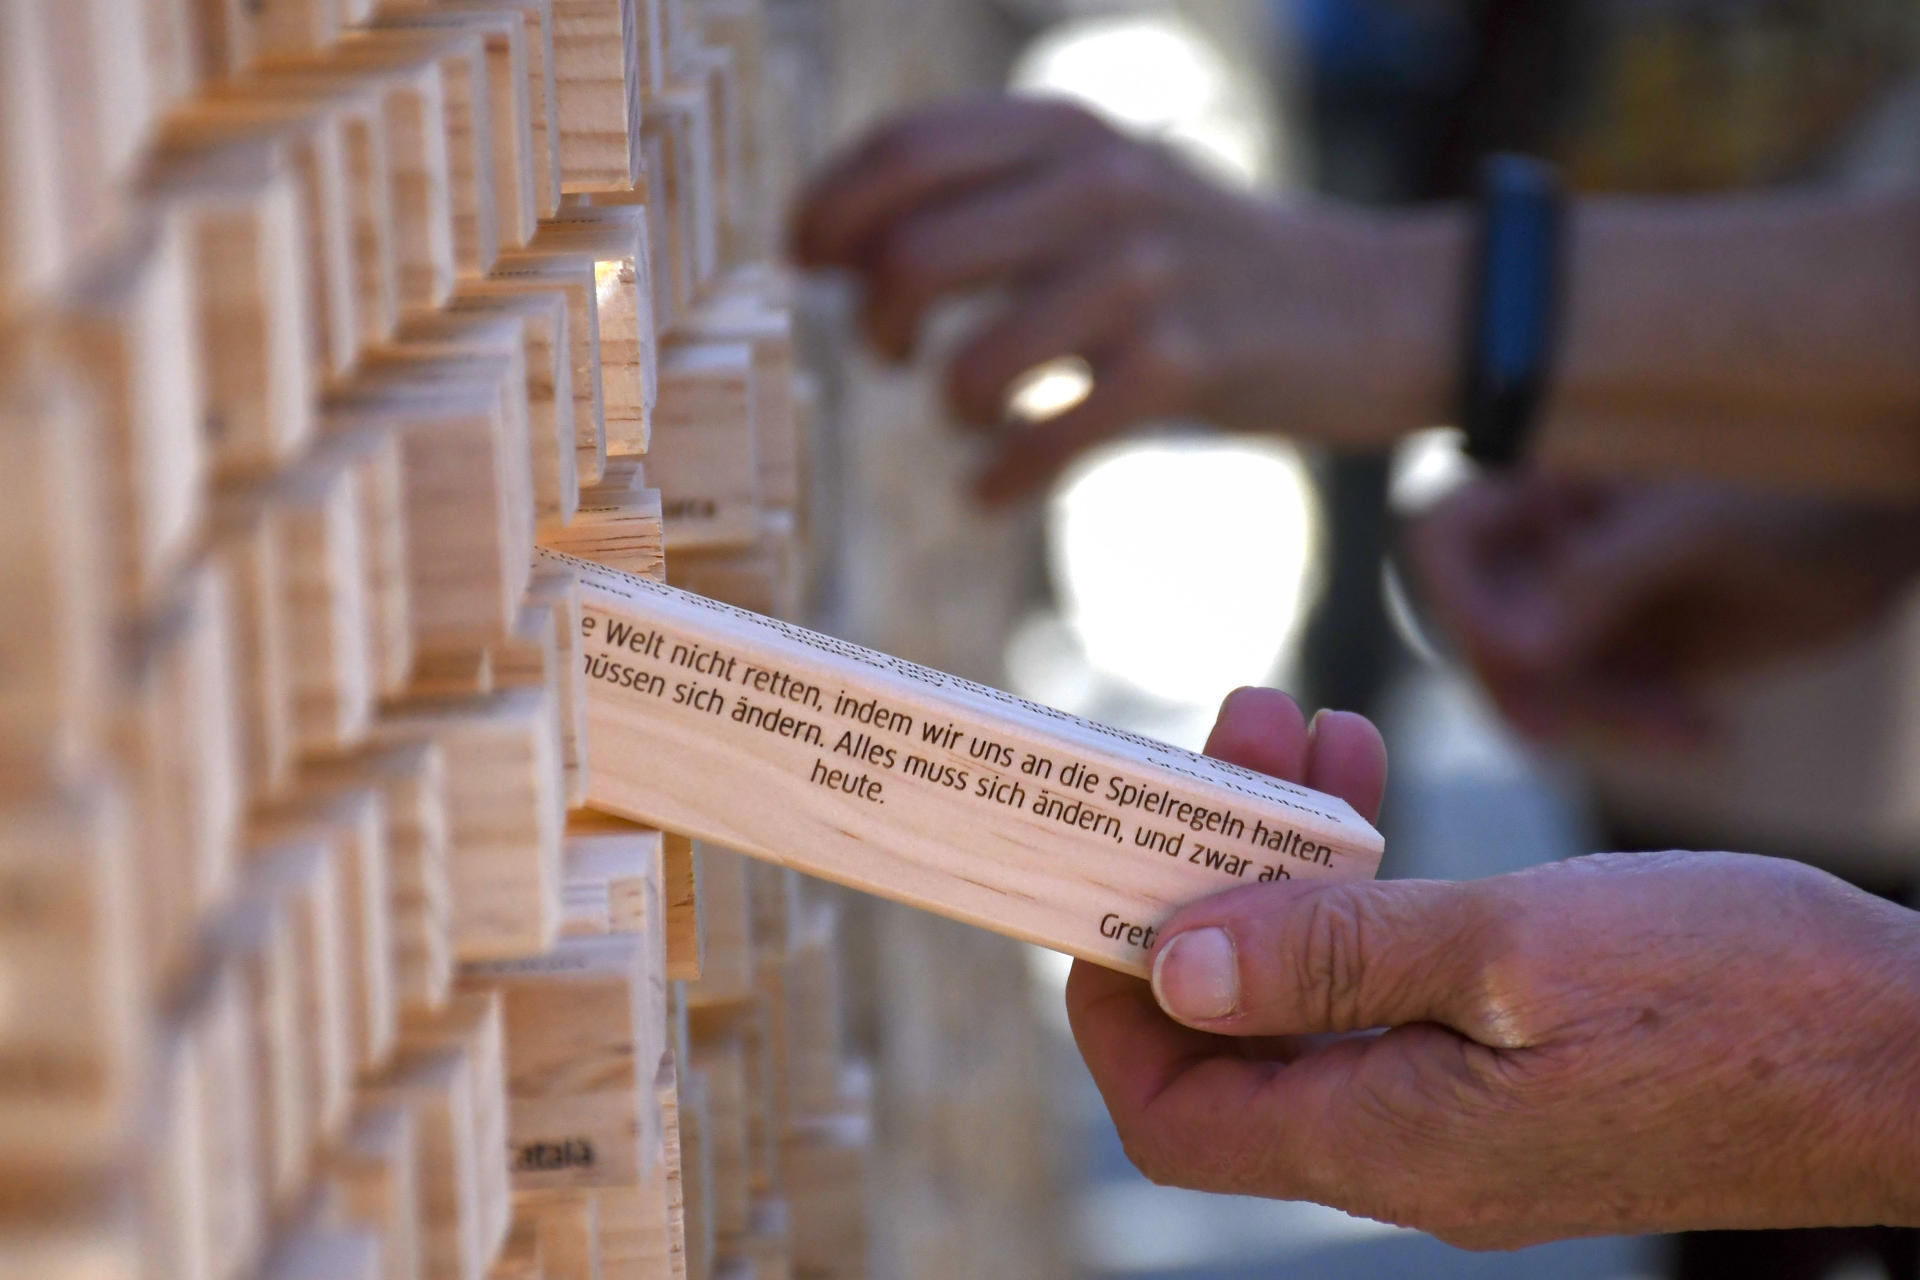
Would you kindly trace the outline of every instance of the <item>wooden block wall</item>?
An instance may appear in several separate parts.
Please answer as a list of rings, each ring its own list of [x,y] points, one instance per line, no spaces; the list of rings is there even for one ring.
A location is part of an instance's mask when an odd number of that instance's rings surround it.
[[[757,1280],[865,1276],[869,1090],[841,1051],[833,908],[787,875],[585,810],[578,583],[533,561],[536,545],[562,549],[791,617],[802,600],[804,438],[795,410],[793,325],[767,234],[785,141],[766,62],[778,40],[757,0],[21,0],[0,7],[0,599],[0,1121],[0,1277],[45,1280]]]

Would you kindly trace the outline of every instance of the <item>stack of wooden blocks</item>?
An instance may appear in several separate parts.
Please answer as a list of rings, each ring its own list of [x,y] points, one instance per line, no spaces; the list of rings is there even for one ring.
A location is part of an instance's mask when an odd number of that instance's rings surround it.
[[[780,129],[760,0],[9,0],[0,7],[0,909],[0,1277],[9,1280],[582,1280],[864,1275],[868,1088],[841,1056],[831,907],[786,873],[586,811],[578,583],[534,561],[536,545],[567,551],[780,615],[798,609],[802,448],[785,286],[767,261]]]

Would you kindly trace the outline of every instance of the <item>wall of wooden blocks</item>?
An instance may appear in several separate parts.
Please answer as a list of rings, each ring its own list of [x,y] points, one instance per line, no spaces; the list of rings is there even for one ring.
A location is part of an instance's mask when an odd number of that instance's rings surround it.
[[[834,903],[789,875],[584,810],[578,584],[533,562],[535,547],[557,548],[788,616],[801,606],[806,465],[787,286],[768,258],[789,130],[806,128],[760,0],[11,0],[0,8],[0,843],[0,1280],[769,1280],[866,1275],[871,1088],[842,1050]]]

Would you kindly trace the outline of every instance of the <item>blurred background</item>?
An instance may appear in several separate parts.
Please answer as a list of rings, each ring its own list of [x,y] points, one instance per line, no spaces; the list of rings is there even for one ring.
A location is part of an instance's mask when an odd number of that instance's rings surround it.
[[[819,433],[813,473],[815,622],[837,633],[1097,718],[1198,748],[1222,694],[1242,683],[1279,684],[1307,703],[1365,710],[1381,721],[1394,755],[1384,826],[1391,876],[1476,877],[1607,847],[1727,847],[1801,857],[1896,896],[1920,873],[1920,732],[1920,602],[1906,600],[1862,634],[1712,691],[1724,732],[1711,750],[1649,754],[1590,742],[1546,751],[1517,738],[1418,620],[1391,560],[1397,529],[1471,475],[1450,431],[1426,432],[1386,459],[1362,460],[1172,422],[1083,459],[1042,504],[1012,516],[982,513],[962,493],[976,444],[949,426],[937,397],[940,333],[917,368],[881,368],[860,349],[845,286],[817,279],[803,289]],[[1126,128],[1163,140],[1221,179],[1304,201],[1320,194],[1384,206],[1463,194],[1486,151],[1517,148],[1553,157],[1582,191],[1688,193],[1783,184],[1910,183],[1920,178],[1920,11],[1912,0],[1199,0],[1182,3],[1071,3],[1064,0],[794,0],[773,5],[787,86],[815,136],[789,160],[795,174],[890,113],[931,98],[1002,88],[1074,98]],[[861,899],[848,978],[867,987],[850,1030],[876,1059],[885,1164],[875,1274],[905,1277],[1654,1277],[1671,1274],[1671,1242],[1604,1239],[1485,1257],[1319,1208],[1194,1195],[1150,1186],[1130,1168],[1067,1035],[1061,1001],[1064,959]],[[1021,392],[1024,411],[1044,416],[1085,391],[1083,367],[1038,370]],[[1901,1280],[1869,1252],[1838,1248],[1827,1271],[1836,1280]],[[978,299],[934,325],[958,332]]]

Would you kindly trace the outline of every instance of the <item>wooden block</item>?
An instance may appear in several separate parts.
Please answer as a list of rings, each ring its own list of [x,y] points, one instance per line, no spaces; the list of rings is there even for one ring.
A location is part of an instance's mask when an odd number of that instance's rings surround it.
[[[670,556],[689,549],[750,547],[758,535],[760,505],[753,350],[745,344],[694,343],[668,342],[660,359],[660,395],[654,411],[652,442],[647,454],[649,480],[663,493],[664,540]]]
[[[63,276],[77,237],[86,225],[69,222],[67,217],[102,203],[102,181],[83,156],[63,155],[62,143],[68,126],[58,113],[58,71],[49,4],[13,4],[0,11],[0,309],[9,309],[26,298],[46,292]],[[74,169],[88,170],[79,211],[68,207],[62,185],[75,181]]]
[[[584,803],[589,742],[585,726],[585,682],[580,651],[582,600],[577,579],[572,573],[555,572],[550,566],[537,567],[528,590],[528,603],[545,605],[550,609],[555,630],[554,646],[561,665],[554,690],[559,712],[568,810],[576,809]]]
[[[542,548],[635,575],[664,578],[664,560],[662,503],[658,490],[644,490],[638,495],[605,503],[585,494],[574,522],[564,528],[544,530],[540,540]]]
[[[663,881],[669,976],[675,981],[691,982],[702,978],[706,943],[704,907],[705,899],[701,884],[701,861],[694,856],[693,843],[688,837],[667,833],[663,843]]]
[[[620,826],[612,830],[597,820],[581,822],[592,814],[570,814],[565,853],[565,874],[568,887],[594,885],[604,906],[605,926],[599,932],[638,933],[657,932],[657,927],[649,925],[649,913],[660,911],[663,844],[664,833],[613,819]]]
[[[691,1007],[735,1003],[754,999],[756,966],[752,930],[752,909],[749,896],[747,858],[696,840],[692,853],[698,864],[704,944],[699,981],[688,984],[686,995]]]
[[[167,607],[131,633],[116,734],[129,776],[136,824],[143,834],[139,878],[143,884],[143,929],[150,971],[162,989],[184,970],[198,920],[228,899],[234,889],[237,839],[244,783],[236,753],[237,728],[225,584],[214,565],[202,562],[183,575]]]
[[[218,953],[232,962],[241,985],[251,1034],[256,1166],[233,1171],[232,1177],[252,1179],[260,1187],[270,1217],[280,1219],[293,1211],[305,1189],[315,1145],[315,1098],[310,1057],[319,1041],[306,1019],[314,975],[303,974],[302,936],[296,924],[301,900],[278,885],[261,881],[210,925],[209,936]]]
[[[332,80],[314,86],[286,85],[270,96],[233,86],[186,104],[169,118],[160,146],[162,153],[197,152],[237,145],[283,147],[297,186],[306,239],[310,356],[323,377],[345,376],[357,358],[361,335],[359,285],[344,115],[355,96],[367,90],[365,82]]]
[[[718,273],[720,264],[721,221],[716,184],[716,170],[721,144],[709,87],[703,80],[682,77],[671,80],[669,89],[654,100],[655,114],[673,117],[674,153],[676,194],[668,198],[681,200],[693,273],[689,300],[699,296]]]
[[[790,621],[800,614],[805,590],[803,552],[789,512],[762,510],[758,537],[749,548],[712,550],[684,549],[675,552],[668,564],[668,580],[671,585],[754,612]]]
[[[767,140],[779,136],[767,111],[772,97],[765,90],[768,73],[766,62],[766,15],[763,0],[702,0],[695,15],[702,39],[731,53],[736,94],[731,112],[738,125],[729,125],[728,134],[737,134],[739,153],[728,152],[728,196],[735,209],[742,237],[732,245],[731,261],[773,256],[776,246],[771,214],[777,215],[762,151]]]
[[[138,1280],[151,1275],[149,1257],[151,1250],[132,1197],[121,1191],[84,1187],[77,1194],[28,1197],[24,1204],[10,1204],[0,1223],[0,1280]]]
[[[562,263],[573,266],[591,264],[595,273],[596,322],[601,355],[606,449],[615,454],[645,453],[657,382],[652,363],[654,332],[646,207],[568,207],[559,218],[545,224],[526,250],[503,255],[499,269],[504,273]]]
[[[530,1223],[538,1239],[539,1253],[546,1280],[602,1280],[598,1195],[577,1191],[537,1191],[518,1190],[514,1194],[516,1220]]]
[[[529,1220],[516,1217],[500,1253],[488,1273],[489,1280],[544,1280],[545,1274],[543,1255],[537,1224]]]
[[[794,399],[795,362],[790,311],[766,299],[767,290],[747,272],[722,280],[713,296],[680,320],[675,334],[690,341],[749,344],[753,353],[753,399],[756,465],[762,502],[771,507],[798,509],[804,497],[803,461],[806,449]]]
[[[812,1119],[791,1128],[782,1143],[782,1165],[791,1215],[791,1256],[795,1275],[845,1276],[860,1280],[868,1275],[868,1223],[871,1217],[871,1176],[872,1110],[868,1088],[857,1071],[853,1075],[840,1113]]]
[[[367,595],[368,573],[359,472],[342,457],[314,456],[297,468],[245,494],[247,500],[273,506],[291,652],[297,742],[303,752],[328,755],[353,748],[366,734],[376,699],[376,677],[368,639],[373,632]]]
[[[554,0],[554,46],[562,185],[565,192],[628,188],[641,178],[641,98],[649,82],[645,79],[661,34],[657,26],[647,30],[645,19],[658,11],[640,0]]]
[[[104,542],[96,461],[99,455],[97,422],[80,379],[57,359],[55,344],[36,327],[0,333],[0,451],[8,461],[0,470],[0,536],[10,553],[0,559],[0,597],[8,601],[0,631],[0,791],[31,791],[88,773],[104,749],[109,674],[109,584],[103,581]]]
[[[391,1104],[364,1108],[329,1159],[329,1168],[342,1191],[345,1213],[370,1230],[381,1243],[383,1277],[417,1277],[421,1275],[420,1209],[417,1179],[418,1157],[413,1114],[403,1106]]]
[[[470,1119],[477,1161],[474,1177],[475,1234],[482,1264],[499,1250],[511,1227],[513,1213],[507,1161],[509,1124],[503,1014],[499,999],[491,992],[462,991],[454,994],[444,1009],[407,1025],[402,1048],[405,1054],[430,1054],[452,1047],[464,1054],[471,1068]]]
[[[337,0],[261,0],[258,4],[232,0],[202,5],[202,42],[209,50],[210,72],[230,78],[250,69],[261,61],[315,55],[330,46],[340,35],[341,7]]]
[[[813,903],[788,951],[782,977],[784,1051],[780,1079],[788,1121],[832,1113],[841,1103],[843,1042],[838,959],[835,947],[835,912],[831,902]]]
[[[589,722],[595,744],[588,791],[592,806],[716,843],[1136,974],[1143,973],[1154,929],[1178,905],[1240,882],[1276,877],[1369,877],[1378,866],[1381,840],[1343,801],[1074,717],[990,689],[581,560],[560,558],[577,566],[585,595]]]
[[[458,1039],[403,1051],[388,1076],[363,1088],[368,1103],[401,1106],[411,1114],[414,1126],[422,1274],[429,1280],[483,1280],[493,1247],[488,1240],[484,1188],[487,1154],[476,1128],[478,1077],[481,1071],[471,1042]]]
[[[709,1085],[703,1072],[688,1065],[679,1070],[678,1099],[679,1164],[683,1201],[683,1237],[686,1275],[691,1279],[710,1276],[716,1243],[714,1211],[714,1182]]]
[[[648,1016],[664,983],[657,940],[629,933],[564,939],[545,956],[467,966],[462,981],[468,988],[497,991],[505,1019],[513,1181],[520,1190],[626,1185],[638,1179],[661,1144],[658,1118],[645,1093],[664,1048],[659,1035],[660,1016]]]
[[[329,431],[315,452],[322,465],[338,465],[352,472],[360,533],[368,680],[380,696],[394,696],[405,687],[415,664],[415,633],[410,586],[406,470],[400,432],[389,424],[377,423]]]
[[[721,1253],[731,1260],[746,1264],[755,1280],[792,1280],[790,1218],[786,1200],[769,1197],[757,1197],[753,1202],[749,1229],[741,1235],[724,1237],[718,1242]]]
[[[154,603],[191,550],[204,522],[207,484],[191,241],[183,219],[166,215],[149,222],[66,296],[63,316],[72,360],[96,391],[101,409],[105,515],[110,516],[109,571],[124,599],[135,607]]]
[[[676,1273],[676,1262],[684,1257],[678,1230],[678,1202],[669,1210],[669,1171],[677,1181],[677,1137],[669,1142],[667,1153],[644,1181],[628,1187],[599,1189],[593,1193],[598,1215],[601,1275],[610,1280],[622,1277],[670,1277]]]
[[[541,180],[536,168],[531,67],[550,67],[550,32],[538,8],[468,5],[455,8],[401,8],[383,15],[384,26],[432,25],[478,32],[483,40],[496,229],[502,247],[521,247],[532,237],[540,211]]]
[[[0,976],[10,994],[0,1020],[0,1165],[45,1170],[100,1168],[125,1150],[148,1059],[149,1035],[137,933],[131,838],[123,801],[108,787],[98,785],[13,806],[0,830]]]
[[[692,1037],[690,1061],[707,1083],[707,1142],[712,1169],[713,1190],[712,1213],[715,1233],[718,1238],[744,1234],[750,1227],[752,1161],[749,1131],[748,1043],[738,1024],[729,1024]]]
[[[314,762],[307,769],[308,778],[323,784],[376,786],[381,792],[385,821],[396,998],[404,1011],[417,1017],[438,1009],[445,1003],[453,977],[448,849],[449,842],[448,781],[444,752],[436,741],[425,739],[335,760]]]
[[[383,789],[368,780],[347,778],[337,771],[302,780],[297,798],[256,816],[257,833],[269,840],[292,840],[307,832],[329,841],[340,857],[342,899],[346,923],[348,995],[355,1069],[363,1073],[377,1071],[391,1054],[399,1023],[394,974],[393,905],[387,838],[390,827]]]
[[[277,898],[285,915],[281,931],[292,939],[299,985],[299,1019],[305,1042],[306,1142],[326,1143],[342,1130],[348,1118],[352,1089],[352,1017],[349,990],[349,947],[341,861],[332,844],[310,830],[288,843],[253,842],[247,854],[260,890]]]
[[[543,689],[513,689],[481,697],[440,703],[396,704],[376,727],[376,738],[386,743],[436,739],[445,755],[449,822],[449,877],[455,952],[463,960],[482,960],[542,953],[550,947],[559,929],[560,839],[564,816],[560,763],[549,692]]]
[[[162,148],[147,169],[145,185],[180,208],[190,227],[201,346],[200,378],[206,394],[205,426],[211,465],[223,477],[247,476],[285,466],[306,446],[313,432],[313,287],[305,211],[289,148],[278,138],[255,136]]]
[[[711,183],[717,233],[717,263],[723,269],[755,253],[759,247],[752,240],[753,191],[742,170],[745,145],[740,81],[734,51],[727,46],[692,43],[681,56],[685,79],[698,91],[705,94],[712,134]]]
[[[382,8],[385,19],[396,22],[443,21],[442,15],[511,13],[520,15],[524,26],[523,44],[526,66],[526,111],[529,127],[535,218],[553,218],[560,204],[559,123],[556,102],[554,22],[550,0],[399,0]],[[496,79],[494,86],[496,97],[501,91]]]
[[[484,280],[464,282],[456,306],[484,306],[492,299],[527,294],[543,295],[557,289],[566,295],[569,380],[572,396],[578,483],[583,486],[599,482],[606,460],[605,416],[600,353],[597,289],[594,263],[562,255],[545,258],[510,255],[513,261]]]
[[[409,596],[415,653],[468,652],[507,631],[516,617],[530,572],[532,508],[523,373],[496,365],[483,376],[470,363],[413,361],[370,369],[376,375],[342,388],[328,408],[329,428],[342,431],[374,425],[399,426],[406,495]],[[509,392],[519,398],[516,414]]]
[[[579,500],[576,405],[572,394],[567,296],[561,289],[511,294],[462,295],[450,310],[416,318],[402,333],[403,340],[459,343],[486,339],[497,320],[511,320],[521,327],[527,373],[527,397],[536,517],[541,521],[563,523],[571,519]]]

